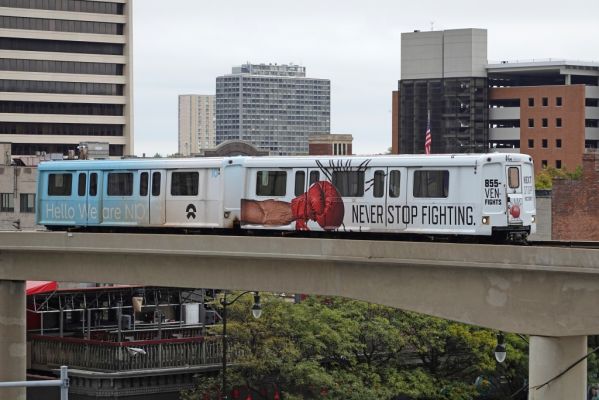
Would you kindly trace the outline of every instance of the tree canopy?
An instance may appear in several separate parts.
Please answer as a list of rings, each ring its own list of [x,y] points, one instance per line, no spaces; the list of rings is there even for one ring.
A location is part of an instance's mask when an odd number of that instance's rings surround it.
[[[229,320],[228,327],[230,346],[245,355],[228,370],[229,386],[243,388],[251,392],[253,399],[272,399],[275,390],[281,394],[281,399],[353,399],[357,400],[404,399],[497,399],[509,397],[523,385],[527,370],[527,345],[519,338],[507,334],[508,360],[499,367],[496,363],[493,350],[497,343],[494,331],[373,304],[338,298],[309,297],[297,305],[277,296],[263,297],[263,311],[261,319],[253,319],[250,312],[251,295],[241,299],[228,309]],[[183,400],[204,399],[204,394],[219,387],[219,377],[201,377],[198,389],[183,394]],[[517,398],[527,398],[524,390],[522,396]]]

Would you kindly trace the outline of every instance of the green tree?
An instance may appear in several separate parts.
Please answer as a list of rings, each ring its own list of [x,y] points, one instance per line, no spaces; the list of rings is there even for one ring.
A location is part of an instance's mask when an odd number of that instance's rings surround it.
[[[373,304],[338,298],[311,297],[296,305],[279,297],[263,295],[263,313],[259,320],[252,319],[250,311],[252,296],[245,296],[228,308],[231,354],[238,354],[235,364],[228,369],[228,380],[230,387],[249,387],[255,399],[262,399],[261,389],[275,385],[281,390],[284,399],[392,399],[400,394],[415,399],[441,399],[446,400],[475,398],[485,391],[490,393],[487,397],[498,395],[498,390],[488,391],[475,385],[478,376],[486,376],[490,382],[505,382],[507,376],[514,377],[514,386],[526,375],[526,367],[519,368],[526,361],[519,356],[521,350],[508,334],[509,363],[498,372],[493,353],[496,342],[495,333],[488,330]],[[205,380],[202,387],[186,394],[185,400],[201,399],[200,394],[214,388],[218,381]],[[503,388],[504,392],[510,392],[512,388]]]

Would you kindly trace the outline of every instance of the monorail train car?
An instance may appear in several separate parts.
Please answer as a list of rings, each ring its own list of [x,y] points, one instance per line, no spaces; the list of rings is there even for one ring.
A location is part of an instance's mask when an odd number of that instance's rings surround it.
[[[245,229],[401,233],[433,235],[507,236],[522,238],[536,231],[535,216],[534,167],[529,155],[493,153],[489,154],[449,155],[274,157],[248,157],[169,159],[138,159],[107,161],[56,161],[39,164],[36,222],[51,229],[82,227],[98,229],[132,228]]]

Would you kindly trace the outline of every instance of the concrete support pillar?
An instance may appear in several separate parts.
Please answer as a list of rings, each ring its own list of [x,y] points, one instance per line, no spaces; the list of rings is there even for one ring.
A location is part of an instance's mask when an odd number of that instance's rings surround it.
[[[540,388],[537,388],[562,373],[573,364],[587,354],[587,336],[561,337],[548,337],[530,336],[529,351],[529,400],[559,400],[563,399],[586,400],[587,372],[587,363],[586,358],[561,376]]]
[[[0,280],[0,381],[26,381],[26,316],[25,291],[26,289],[24,281],[16,281]],[[26,388],[6,388],[0,390],[0,399],[7,399],[26,400]]]
[[[571,76],[570,74],[566,74],[565,77],[565,84],[567,85],[571,85]]]

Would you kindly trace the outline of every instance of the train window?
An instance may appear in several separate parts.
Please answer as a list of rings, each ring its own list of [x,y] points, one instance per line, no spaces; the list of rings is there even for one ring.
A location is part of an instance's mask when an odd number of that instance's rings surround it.
[[[86,192],[86,174],[84,173],[80,173],[78,177],[78,195],[81,196],[85,196]]]
[[[394,198],[395,198],[399,197],[400,191],[400,171],[396,170],[391,170],[389,176],[389,197]]]
[[[159,172],[154,172],[152,176],[152,196],[159,196],[160,194],[161,180],[161,173]]]
[[[379,198],[384,196],[385,176],[385,174],[383,170],[378,170],[374,172],[373,194],[374,198]]]
[[[127,173],[108,173],[108,181],[107,194],[110,196],[131,196],[133,193],[133,173],[125,172]]]
[[[296,171],[295,176],[295,196],[299,196],[305,192],[305,172],[303,171]]]
[[[422,170],[414,172],[413,196],[417,198],[448,198],[449,181],[449,171],[445,170]]]
[[[176,196],[198,196],[199,176],[199,172],[173,172],[171,176],[171,195]]]
[[[508,170],[508,182],[509,188],[515,189],[519,187],[520,186],[519,169],[518,167],[509,167]]]
[[[90,175],[89,194],[91,196],[96,196],[97,194],[97,173],[91,173]]]
[[[332,183],[337,189],[342,197],[362,197],[364,193],[364,171],[333,171]]]
[[[309,184],[310,186],[314,183],[320,180],[320,175],[319,171],[311,171],[309,177]]]
[[[140,176],[140,196],[147,196],[148,192],[148,182],[149,176],[148,172],[142,172]]]
[[[70,196],[72,187],[72,174],[68,173],[63,174],[50,174],[48,184],[48,196]]]
[[[286,192],[286,179],[287,173],[284,171],[257,171],[256,191],[256,195],[261,196],[285,196]]]

